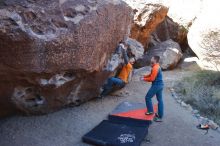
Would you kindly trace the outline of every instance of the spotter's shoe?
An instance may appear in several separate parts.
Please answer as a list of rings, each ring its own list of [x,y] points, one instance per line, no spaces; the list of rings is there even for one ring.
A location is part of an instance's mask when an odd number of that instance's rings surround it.
[[[154,116],[154,121],[157,122],[162,122],[162,119],[156,116],[155,118]]]
[[[153,112],[146,112],[145,115],[153,115],[155,113]]]

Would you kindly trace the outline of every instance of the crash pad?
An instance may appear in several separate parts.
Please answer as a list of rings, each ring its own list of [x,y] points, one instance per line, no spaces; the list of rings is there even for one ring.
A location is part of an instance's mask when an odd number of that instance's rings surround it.
[[[90,144],[98,146],[140,146],[141,143],[146,136],[148,132],[148,129],[155,115],[146,116],[145,113],[147,110],[145,104],[141,103],[124,102],[120,104],[109,114],[108,119],[103,121],[97,126],[88,133],[82,137],[83,141]],[[157,112],[157,107],[155,104],[154,108],[154,112]]]
[[[124,102],[120,104],[111,112],[113,113],[110,113],[109,118],[116,117],[114,116],[119,117],[129,118],[131,119],[147,121],[152,121],[155,115],[154,114],[152,115],[145,115],[145,114],[147,111],[146,105],[142,103],[126,102]],[[159,106],[155,105],[154,106],[154,113],[158,112],[157,111],[157,107]]]
[[[148,132],[148,126],[140,126],[128,125],[107,120],[104,120],[97,126],[88,133],[83,137],[83,141],[90,144],[98,146],[140,146],[141,143],[143,139],[144,139]]]

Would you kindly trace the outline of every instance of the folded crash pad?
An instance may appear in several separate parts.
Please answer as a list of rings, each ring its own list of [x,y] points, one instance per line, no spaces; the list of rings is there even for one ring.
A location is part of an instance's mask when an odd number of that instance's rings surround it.
[[[83,140],[84,142],[98,146],[140,146],[140,145],[142,141],[145,137],[147,135],[149,126],[154,117],[154,115],[146,116],[145,114],[146,110],[147,112],[145,104],[141,103],[122,102],[124,103],[119,104],[109,115],[108,120],[103,121],[97,126],[84,136],[83,135]],[[157,110],[157,106],[154,107],[154,112],[158,111]]]
[[[152,121],[155,115],[148,115],[146,116],[145,114],[147,111],[146,105],[142,103],[125,102],[124,102],[120,104],[112,111],[112,112],[109,116],[110,119],[116,119],[127,118],[127,119],[140,121],[148,123]],[[157,105],[154,105],[154,111],[156,114],[157,110]]]

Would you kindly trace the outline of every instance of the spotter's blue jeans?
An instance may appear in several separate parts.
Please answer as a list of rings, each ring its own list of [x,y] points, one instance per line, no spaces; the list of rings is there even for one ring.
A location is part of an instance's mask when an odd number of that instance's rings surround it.
[[[156,94],[156,96],[158,103],[158,114],[159,118],[163,118],[164,112],[163,96],[163,90],[164,86],[162,85],[152,85],[148,92],[147,93],[146,97],[145,98],[146,104],[148,111],[149,112],[153,112],[153,108],[152,99]]]

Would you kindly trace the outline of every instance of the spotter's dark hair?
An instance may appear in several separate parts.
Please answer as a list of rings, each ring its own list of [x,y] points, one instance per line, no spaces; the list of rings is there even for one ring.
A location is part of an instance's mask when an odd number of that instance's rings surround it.
[[[155,59],[158,64],[160,60],[160,56],[154,56],[154,60]]]

